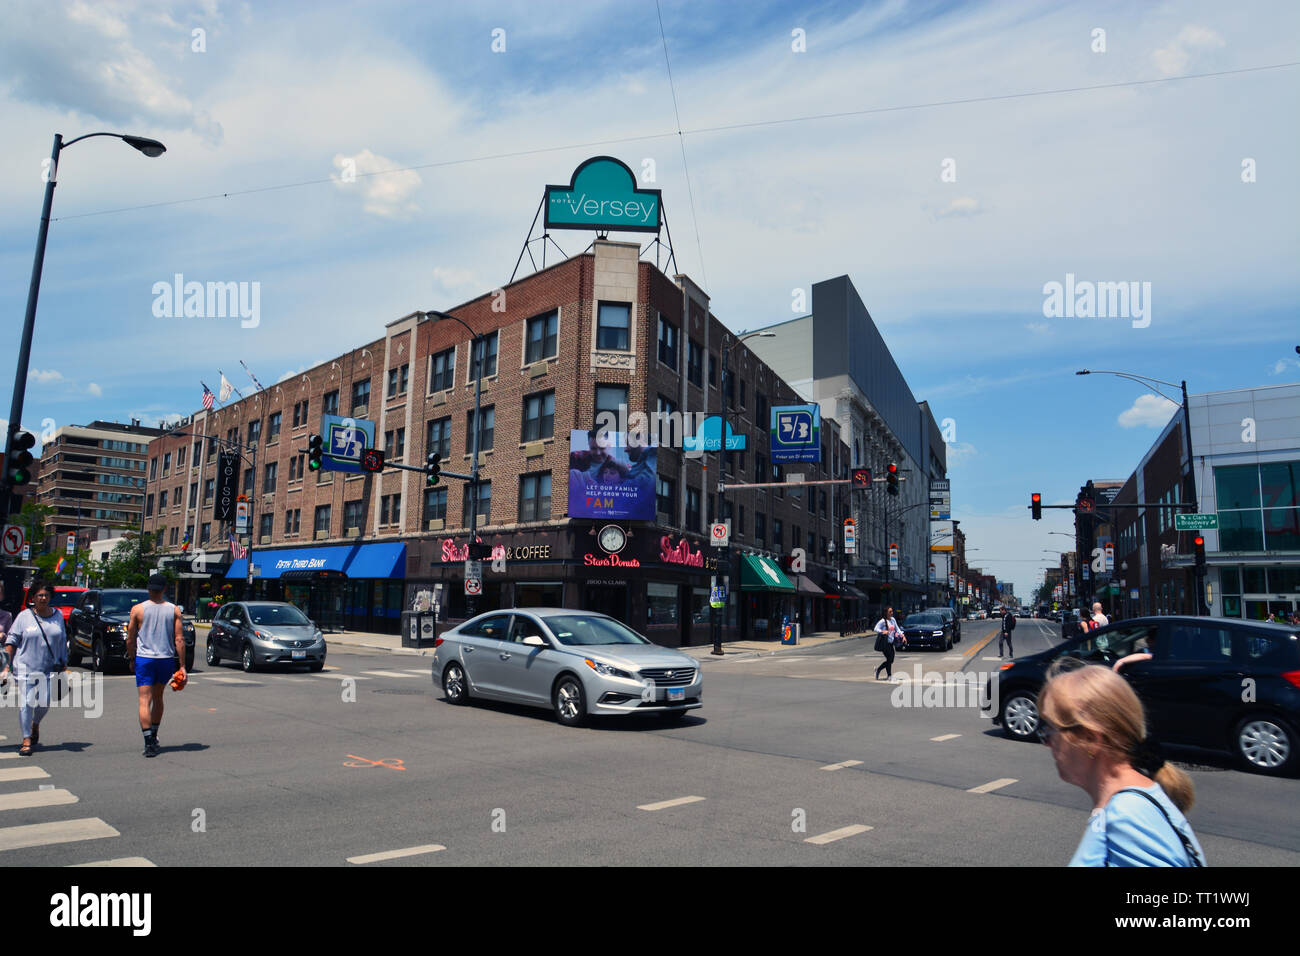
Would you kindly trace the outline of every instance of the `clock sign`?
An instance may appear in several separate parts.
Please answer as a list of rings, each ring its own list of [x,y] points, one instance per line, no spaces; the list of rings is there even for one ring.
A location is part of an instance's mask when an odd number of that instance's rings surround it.
[[[600,546],[606,553],[615,554],[621,551],[626,546],[627,538],[626,534],[620,526],[610,524],[603,527],[598,534],[598,542]]]

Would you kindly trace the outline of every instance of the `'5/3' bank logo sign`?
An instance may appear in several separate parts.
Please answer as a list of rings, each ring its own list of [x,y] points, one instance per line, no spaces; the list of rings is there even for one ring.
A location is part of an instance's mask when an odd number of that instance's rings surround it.
[[[816,403],[806,405],[772,406],[770,419],[771,455],[773,462],[820,462],[820,407]]]

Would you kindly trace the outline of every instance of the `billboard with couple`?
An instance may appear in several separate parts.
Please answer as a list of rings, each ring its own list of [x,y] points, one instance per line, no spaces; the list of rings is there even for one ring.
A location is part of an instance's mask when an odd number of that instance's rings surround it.
[[[593,429],[589,431],[572,430],[570,440],[569,496],[569,517],[654,521],[656,508],[657,450],[653,442],[646,442],[639,434]]]

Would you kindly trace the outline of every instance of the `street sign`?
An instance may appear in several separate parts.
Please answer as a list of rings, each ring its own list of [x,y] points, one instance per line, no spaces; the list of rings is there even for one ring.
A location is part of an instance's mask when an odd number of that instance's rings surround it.
[[[65,551],[66,555],[71,556],[75,553],[76,545],[76,535],[73,531],[67,534]]]
[[[1131,588],[1130,591],[1130,599],[1135,600],[1139,599],[1139,588]]]
[[[476,596],[481,594],[481,579],[466,577],[464,584],[464,591],[467,596]]]
[[[820,461],[820,406],[814,403],[805,405],[773,406],[770,410],[770,454],[773,463],[798,461],[815,462]]]
[[[361,461],[361,468],[362,472],[377,473],[383,471],[385,463],[384,451],[377,449],[367,448],[363,450]]]
[[[0,551],[4,557],[17,557],[22,551],[25,544],[25,531],[23,527],[13,524],[4,526],[2,545]]]
[[[464,576],[468,579],[473,578],[482,580],[482,562],[479,560],[465,560]]]
[[[844,520],[844,552],[846,555],[851,554],[856,554],[856,525],[854,519],[849,518]]]
[[[322,470],[361,473],[363,452],[367,448],[373,449],[375,444],[375,425],[373,421],[323,414],[321,427],[324,438],[324,453],[322,461]]]
[[[727,595],[726,588],[721,586],[715,586],[710,589],[710,604],[711,608],[720,609],[726,607]]]
[[[899,569],[899,548],[897,544],[891,544],[889,550],[889,564],[891,572]]]
[[[714,523],[710,525],[710,540],[713,547],[721,548],[729,546],[729,523]]]
[[[1193,530],[1218,530],[1219,524],[1217,513],[1193,513],[1189,514],[1175,514],[1175,527],[1176,531]]]
[[[1095,500],[1087,497],[1080,497],[1077,502],[1077,509],[1080,514],[1095,514]]]
[[[932,520],[951,520],[951,499],[950,480],[946,479],[942,480],[935,479],[930,481],[929,498],[930,516]]]
[[[30,545],[25,543],[22,547],[21,560],[25,562],[30,560]]]

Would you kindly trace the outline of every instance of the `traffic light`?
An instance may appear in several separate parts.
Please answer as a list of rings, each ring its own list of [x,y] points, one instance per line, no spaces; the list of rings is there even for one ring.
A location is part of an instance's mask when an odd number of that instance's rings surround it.
[[[32,469],[33,457],[30,450],[35,444],[35,437],[30,433],[23,431],[14,431],[5,467],[4,484],[16,493],[21,494],[23,486],[32,481]]]
[[[1205,542],[1203,536],[1197,535],[1193,539],[1195,562],[1195,569],[1199,572],[1204,571],[1207,563],[1206,559]]]
[[[870,469],[864,468],[858,468],[853,470],[852,475],[852,485],[854,489],[865,489],[870,488],[872,481],[872,473]]]
[[[426,486],[431,487],[437,485],[440,480],[440,466],[441,458],[440,454],[435,452],[428,455],[426,461],[425,474],[426,472]]]
[[[1034,520],[1041,520],[1042,515],[1041,510],[1041,493],[1033,493],[1031,496],[1031,515]]]
[[[900,493],[899,486],[898,465],[892,462],[888,465],[887,488],[889,495],[898,496]]]
[[[308,469],[314,471],[318,471],[322,468],[323,460],[323,439],[321,435],[317,434],[313,434],[309,436],[308,452]]]

